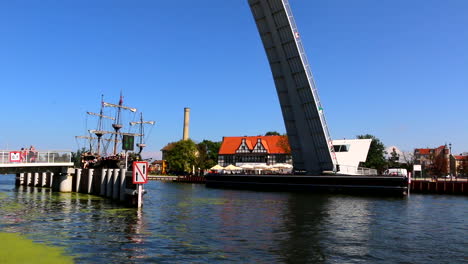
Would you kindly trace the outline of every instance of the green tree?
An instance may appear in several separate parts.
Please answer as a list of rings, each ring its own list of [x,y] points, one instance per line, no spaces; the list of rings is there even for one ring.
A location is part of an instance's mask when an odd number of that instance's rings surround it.
[[[165,154],[165,158],[168,163],[168,167],[170,172],[177,173],[187,173],[191,171],[193,166],[196,165],[196,161],[198,153],[196,143],[189,139],[187,140],[181,140],[177,142],[171,143],[170,142],[171,148],[166,150]]]
[[[281,135],[281,134],[275,131],[270,131],[266,133],[265,136],[277,136]]]
[[[363,165],[364,167],[376,169],[380,174],[383,171],[387,164],[387,162],[385,158],[386,153],[384,144],[379,139],[374,136],[369,134],[364,134],[366,135],[359,135],[358,134],[357,139],[372,139],[369,151],[367,157],[366,161]]]
[[[87,149],[83,147],[84,148],[79,149],[75,152],[71,152],[71,162],[73,162],[75,167],[80,167],[81,160],[82,154],[88,152],[88,150]]]
[[[199,154],[197,158],[197,165],[199,169],[205,170],[210,168],[216,165],[218,161],[218,154],[221,144],[221,142],[215,142],[208,140],[203,140],[203,141],[197,144],[197,149]]]

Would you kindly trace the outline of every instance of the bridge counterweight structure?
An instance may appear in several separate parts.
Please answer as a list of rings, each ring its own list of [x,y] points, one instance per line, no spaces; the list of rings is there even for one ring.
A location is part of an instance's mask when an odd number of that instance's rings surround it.
[[[310,174],[319,174],[325,171],[335,171],[337,163],[327,125],[312,74],[289,4],[288,0],[248,0],[253,15],[269,61],[271,70],[282,110],[283,117],[291,148],[295,170],[305,171]]]

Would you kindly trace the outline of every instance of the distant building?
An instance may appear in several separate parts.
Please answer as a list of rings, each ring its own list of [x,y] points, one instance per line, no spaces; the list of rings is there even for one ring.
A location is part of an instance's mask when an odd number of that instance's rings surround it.
[[[446,175],[451,171],[450,166],[450,150],[447,145],[443,145],[436,148],[416,148],[414,151],[414,164],[421,165],[423,170],[427,171],[431,174],[438,175]]]
[[[278,163],[283,163],[292,164],[292,159],[289,144],[286,136],[246,136],[244,137],[224,137],[219,151],[218,160],[218,164],[225,167],[231,164],[237,166],[241,166],[247,164],[255,166],[258,165],[274,165]]]
[[[452,175],[457,176],[468,176],[468,155],[453,155],[451,161],[451,166],[452,170],[451,171]]]
[[[242,167],[250,165],[254,167],[263,165],[270,166],[280,163],[292,164],[292,158],[289,144],[286,136],[246,136],[244,137],[224,137],[219,151],[218,160],[219,165],[225,167],[229,165],[234,165],[238,167]],[[340,168],[340,174],[350,174],[354,175],[361,174],[376,174],[377,171],[359,167],[359,164],[366,161],[367,156],[372,139],[352,139],[350,140],[333,140],[334,151]]]

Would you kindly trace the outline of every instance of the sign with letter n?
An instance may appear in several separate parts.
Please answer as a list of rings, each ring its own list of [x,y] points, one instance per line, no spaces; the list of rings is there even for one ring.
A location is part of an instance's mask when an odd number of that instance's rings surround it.
[[[21,160],[21,152],[15,151],[13,151],[9,153],[9,161],[12,162],[20,162]]]
[[[133,184],[145,184],[147,183],[148,163],[149,162],[140,162],[136,161],[134,162],[133,163],[133,175],[132,180],[133,178]]]
[[[134,136],[127,135],[123,135],[122,144],[122,149],[124,150],[128,150],[133,151],[134,149]]]

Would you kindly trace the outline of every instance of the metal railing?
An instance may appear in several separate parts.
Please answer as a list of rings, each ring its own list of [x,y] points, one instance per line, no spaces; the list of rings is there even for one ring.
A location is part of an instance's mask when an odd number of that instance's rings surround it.
[[[329,130],[328,125],[326,121],[323,108],[320,100],[311,68],[300,36],[297,25],[296,23],[288,0],[282,0],[283,4],[286,14],[291,26],[296,44],[299,52],[299,56],[302,61],[309,83],[317,109],[325,136],[329,147],[329,151],[334,167],[338,164],[337,159],[333,148],[332,141]]]
[[[338,174],[359,175],[377,175],[377,170],[368,168],[351,166],[345,165],[340,165],[340,172],[339,170]]]
[[[61,163],[71,163],[71,151],[59,150],[34,151],[28,150],[0,150],[0,164],[17,164],[21,166],[20,164],[41,163],[54,163],[52,164]]]

